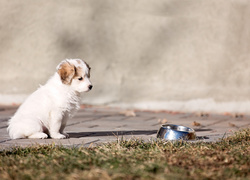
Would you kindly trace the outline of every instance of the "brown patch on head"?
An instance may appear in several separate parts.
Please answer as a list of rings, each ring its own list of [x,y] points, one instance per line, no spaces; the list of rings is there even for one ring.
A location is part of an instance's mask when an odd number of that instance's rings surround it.
[[[83,73],[83,69],[81,67],[77,67],[76,69],[75,67],[75,73],[74,78],[77,78],[82,77]]]
[[[79,64],[83,64],[81,63],[85,64],[88,69],[88,74],[86,74],[89,78],[90,76],[90,72],[91,68],[85,61],[78,59],[75,61]],[[76,71],[79,71],[77,70],[81,71],[81,74],[83,70],[81,68],[77,68]],[[80,74],[79,72],[78,74]]]
[[[81,65],[82,61],[78,59],[76,60],[79,65],[80,63]]]
[[[66,61],[62,63],[59,68],[57,72],[61,78],[62,82],[63,83],[67,85],[70,85],[73,78],[75,74],[76,70],[75,71],[75,66],[71,64],[67,61]]]

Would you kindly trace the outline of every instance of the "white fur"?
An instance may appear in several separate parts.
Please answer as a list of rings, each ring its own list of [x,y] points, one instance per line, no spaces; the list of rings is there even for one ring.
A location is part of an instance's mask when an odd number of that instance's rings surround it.
[[[57,70],[60,69],[60,65],[65,62],[72,64],[76,67],[77,66],[84,70],[82,76],[85,79],[81,81],[76,78],[72,80],[71,84],[67,85],[62,82],[60,75],[56,72],[48,81],[44,86],[42,86],[27,98],[25,102],[21,105],[13,117],[9,121],[9,125],[7,129],[11,138],[13,139],[24,138],[48,138],[49,135],[52,138],[58,139],[67,138],[68,134],[63,131],[66,125],[68,118],[72,117],[76,110],[79,109],[80,97],[80,92],[85,92],[90,90],[89,85],[90,87],[91,83],[88,76],[89,70],[87,66],[82,60],[79,65],[79,59],[77,63],[76,59],[72,59],[63,61],[58,65]]]

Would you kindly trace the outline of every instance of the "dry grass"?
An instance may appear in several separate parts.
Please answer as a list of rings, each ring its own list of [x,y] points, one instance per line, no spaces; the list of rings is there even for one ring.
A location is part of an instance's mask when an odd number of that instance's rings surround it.
[[[166,142],[162,141],[154,142],[144,142],[141,140],[132,140],[126,141],[120,140],[116,142],[92,148],[70,148],[60,147],[52,145],[48,146],[35,146],[27,148],[15,148],[11,150],[5,150],[0,152],[0,179],[94,179],[186,179],[250,179],[250,173],[249,169],[250,165],[250,129],[245,129],[237,133],[233,136],[216,143],[206,143],[202,142],[196,143],[190,143],[182,141],[172,142]]]

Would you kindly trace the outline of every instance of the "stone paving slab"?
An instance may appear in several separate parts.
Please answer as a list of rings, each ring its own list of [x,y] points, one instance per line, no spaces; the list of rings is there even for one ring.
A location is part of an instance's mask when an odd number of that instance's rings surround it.
[[[8,120],[16,111],[18,107],[8,107],[0,106],[0,149],[5,148],[10,148],[14,146],[27,146],[41,144],[51,144],[81,147],[79,146],[87,147],[118,140],[123,139],[139,138],[147,141],[156,139],[156,134],[162,123],[168,123],[187,126],[195,129],[197,138],[194,142],[198,141],[213,142],[217,141],[221,138],[225,137],[242,128],[250,127],[250,116],[237,116],[229,115],[211,114],[189,113],[185,113],[157,111],[143,111],[133,110],[128,111],[117,108],[83,106],[74,117],[73,119],[69,120],[65,130],[71,137],[68,139],[57,140],[53,139],[22,139],[12,140],[10,139],[6,129]]]

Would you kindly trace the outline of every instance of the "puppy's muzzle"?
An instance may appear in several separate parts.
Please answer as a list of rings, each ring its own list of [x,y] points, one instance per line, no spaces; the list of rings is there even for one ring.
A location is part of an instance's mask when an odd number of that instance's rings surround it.
[[[93,85],[90,85],[88,87],[90,91],[93,87]]]

